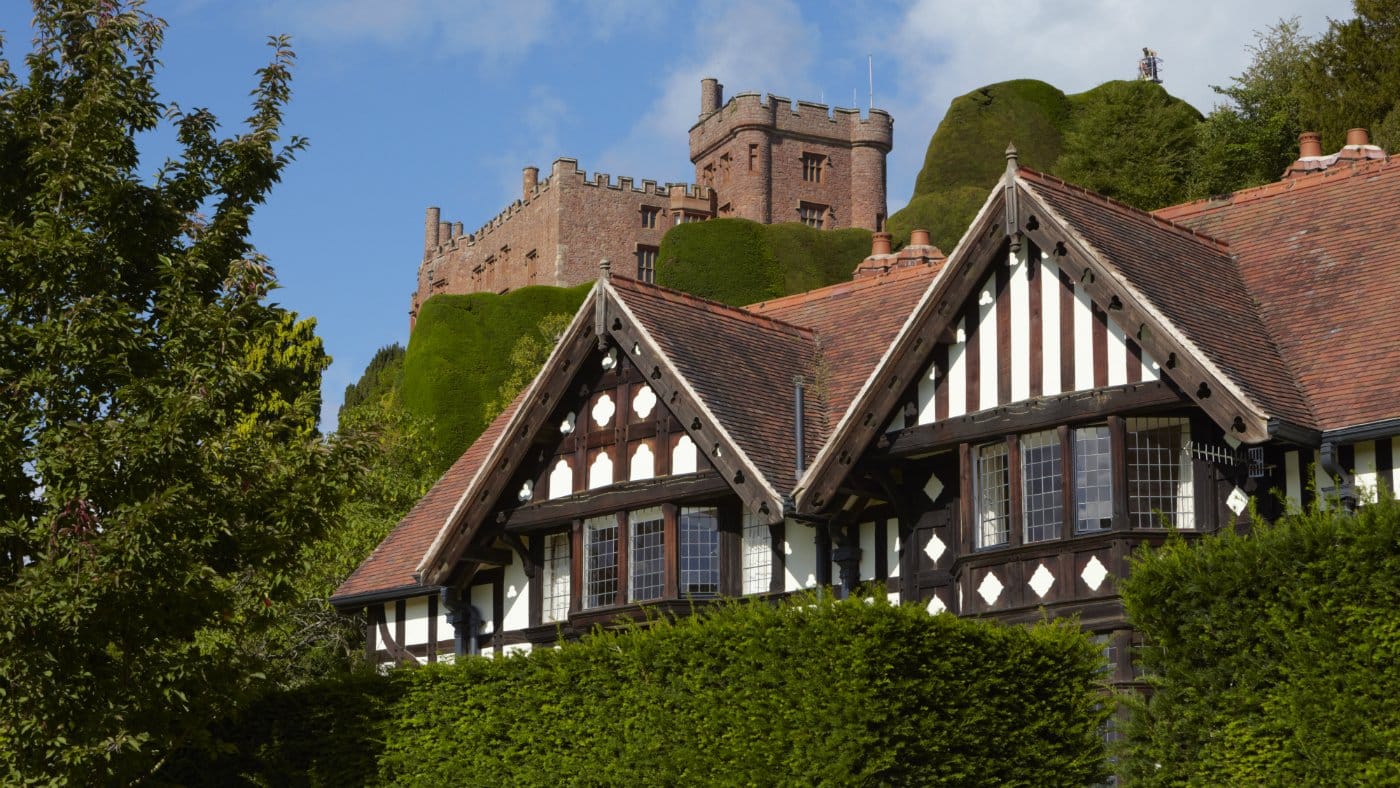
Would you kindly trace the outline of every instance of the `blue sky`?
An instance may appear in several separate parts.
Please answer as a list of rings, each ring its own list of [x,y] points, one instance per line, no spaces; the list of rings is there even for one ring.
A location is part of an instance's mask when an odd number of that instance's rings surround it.
[[[231,131],[247,113],[247,95],[268,55],[267,35],[289,33],[299,57],[285,130],[311,140],[253,221],[253,241],[278,270],[281,286],[274,299],[317,322],[334,361],[324,380],[324,428],[332,428],[344,387],[357,379],[377,347],[408,339],[408,306],[421,253],[424,208],[435,204],[470,233],[519,196],[521,167],[573,156],[585,171],[666,181],[693,181],[685,140],[699,109],[699,78],[716,75],[729,96],[746,89],[847,106],[868,104],[867,55],[873,55],[875,104],[894,114],[896,138],[889,169],[890,211],[907,203],[929,138],[951,99],[989,82],[1033,76],[1075,93],[1110,79],[1132,78],[1142,46],[1153,46],[1164,59],[1164,85],[1205,112],[1214,102],[1211,84],[1225,84],[1247,64],[1255,31],[1295,14],[1310,35],[1325,30],[1327,19],[1352,16],[1346,0],[1014,2],[1010,0],[891,2],[664,2],[531,0],[150,0],[146,8],[169,22],[160,87],[164,100],[211,108]],[[16,62],[28,48],[30,11],[21,0],[8,0],[0,9],[7,58]],[[163,153],[159,134],[149,142],[153,162]]]

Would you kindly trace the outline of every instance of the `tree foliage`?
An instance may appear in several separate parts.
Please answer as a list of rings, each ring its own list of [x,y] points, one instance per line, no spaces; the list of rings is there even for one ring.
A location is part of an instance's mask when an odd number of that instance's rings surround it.
[[[1343,144],[1347,128],[1364,127],[1384,131],[1378,137],[1379,145],[1395,147],[1400,141],[1394,134],[1400,123],[1400,0],[1354,0],[1355,18],[1331,21],[1327,32],[1316,42],[1306,84],[1305,120],[1322,134],[1324,151],[1338,150]]]
[[[154,86],[163,25],[132,3],[37,0],[34,45],[19,74],[7,48],[0,60],[0,748],[0,781],[129,781],[151,772],[174,744],[198,736],[206,718],[229,709],[257,682],[264,664],[246,644],[270,624],[280,602],[293,596],[290,559],[338,504],[337,456],[316,434],[320,374],[328,361],[310,323],[265,302],[274,273],[247,241],[250,217],[303,142],[280,137],[293,56],[285,40],[275,39],[271,62],[261,70],[244,132],[223,138],[211,113],[161,104]],[[137,137],[164,119],[173,122],[179,151],[153,179],[139,176]]]
[[[1127,775],[1143,785],[1346,784],[1396,784],[1400,779],[1400,573],[1400,504],[1387,495],[1353,515],[1333,509],[1289,516],[1272,526],[1257,521],[1250,537],[1226,533],[1190,543],[1179,541],[1136,557],[1131,574],[1120,586],[1130,619],[1147,641],[1140,658],[1154,693],[1149,702],[1137,704],[1120,761]]]

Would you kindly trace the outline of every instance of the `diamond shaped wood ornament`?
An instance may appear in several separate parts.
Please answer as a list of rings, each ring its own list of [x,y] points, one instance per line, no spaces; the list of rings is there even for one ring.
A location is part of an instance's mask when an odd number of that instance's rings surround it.
[[[926,607],[927,612],[931,615],[936,615],[947,610],[945,603],[936,595],[931,598]]]
[[[936,534],[932,534],[924,549],[925,554],[929,556],[932,561],[937,562],[946,551],[947,548],[945,544]]]
[[[1109,574],[1106,568],[1099,560],[1097,556],[1093,556],[1089,561],[1081,572],[1081,577],[1091,590],[1098,591]]]
[[[977,591],[988,606],[993,605],[999,597],[1004,588],[1003,584],[996,576],[993,572],[989,572],[984,577],[983,581],[979,585]]]
[[[923,488],[930,501],[936,503],[939,497],[945,488],[935,473],[931,475],[928,481]]]
[[[1247,507],[1249,496],[1240,488],[1237,485],[1228,496],[1226,502],[1228,508],[1238,517]]]
[[[1027,583],[1039,598],[1044,598],[1056,580],[1052,574],[1042,562]]]

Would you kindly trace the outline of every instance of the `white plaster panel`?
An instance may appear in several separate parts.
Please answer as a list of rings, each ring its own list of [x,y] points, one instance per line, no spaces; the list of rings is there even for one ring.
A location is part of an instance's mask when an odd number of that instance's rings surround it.
[[[1302,496],[1301,492],[1302,488],[1301,484],[1302,474],[1300,466],[1300,451],[1286,451],[1284,455],[1285,479],[1285,493],[1290,506],[1296,508],[1301,508]]]
[[[1336,494],[1334,481],[1323,469],[1321,463],[1320,452],[1315,450],[1310,461],[1313,465],[1314,477],[1317,494],[1317,498],[1320,508],[1327,508],[1327,498]]]
[[[998,403],[998,354],[997,309],[995,294],[995,274],[991,274],[983,283],[978,299],[978,324],[980,364],[979,373],[979,410],[995,407]]]
[[[524,570],[523,562],[517,560],[504,567],[504,608],[503,631],[510,631],[529,628],[530,595],[529,580]]]
[[[1161,375],[1160,366],[1156,359],[1150,355],[1145,348],[1140,348],[1142,358],[1141,362],[1142,368],[1141,379],[1145,381],[1160,380]]]
[[[517,654],[529,654],[531,650],[531,644],[527,643],[522,643],[518,644],[508,644],[503,646],[503,656],[509,656]]]
[[[573,471],[567,459],[559,458],[549,476],[548,495],[550,499],[564,497],[573,494]]]
[[[1127,383],[1127,365],[1129,357],[1127,350],[1125,331],[1113,320],[1109,318],[1107,328],[1107,362],[1108,386],[1122,385]]]
[[[672,474],[682,474],[695,473],[697,469],[697,458],[695,445],[688,435],[683,435],[679,439],[672,453],[672,462],[671,466]]]
[[[1076,287],[1073,311],[1074,340],[1073,345],[1075,353],[1074,380],[1076,390],[1092,389],[1094,380],[1093,371],[1093,318],[1091,301],[1087,293],[1081,288]]]
[[[630,480],[642,480],[654,478],[655,473],[655,462],[653,453],[649,445],[641,442],[635,447],[630,463]]]
[[[424,645],[428,642],[428,597],[415,597],[406,601],[405,610],[405,622],[404,647]]]
[[[1034,283],[1029,279],[1032,266],[1039,266],[1039,260],[1029,260],[1030,244],[1022,244],[1021,248],[1013,258],[1009,278],[1010,339],[1011,371],[1010,392],[1012,401],[1024,400],[1030,396],[1029,365],[1030,347],[1029,304],[1029,290]]]
[[[1354,445],[1354,466],[1355,474],[1354,483],[1357,493],[1359,502],[1370,503],[1377,501],[1377,479],[1375,445],[1374,441],[1366,441]]]
[[[930,363],[921,377],[917,389],[917,399],[918,413],[917,424],[931,424],[936,418],[935,402],[936,388],[939,372],[936,364]],[[893,422],[897,424],[901,422],[897,417]]]
[[[900,542],[898,518],[892,518],[887,521],[886,531],[887,535],[886,560],[889,577],[894,578],[899,577],[901,544]]]
[[[1391,483],[1390,490],[1394,493],[1400,492],[1400,436],[1392,436],[1391,441],[1392,462]]]
[[[379,605],[379,608],[382,610],[388,631],[393,633],[395,607],[392,603]],[[379,627],[377,624],[371,627],[373,634],[374,642],[376,650],[383,650],[387,648],[384,638],[381,636]]]
[[[653,410],[657,402],[657,398],[649,385],[644,385],[640,386],[633,398],[632,405],[632,411],[639,419],[645,419],[649,417]]]
[[[784,590],[795,591],[807,588],[813,588],[817,585],[816,563],[815,532],[813,528],[787,519],[784,530],[784,558]]]
[[[493,590],[491,584],[473,585],[470,590],[470,601],[482,618],[481,635],[494,633],[493,608]]]
[[[589,468],[588,475],[588,487],[591,489],[612,484],[614,479],[613,470],[613,462],[607,451],[600,451]]]
[[[1045,254],[1042,263],[1041,277],[1042,349],[1042,393],[1047,396],[1061,393],[1060,358],[1061,327],[1059,266]]]
[[[605,392],[598,397],[590,412],[593,421],[597,427],[605,427],[610,423],[613,416],[616,411],[616,407],[609,393]]]
[[[859,566],[859,577],[863,580],[875,579],[875,553],[876,549],[875,538],[875,523],[869,523],[861,523],[859,529],[859,542],[861,550],[861,556]]]
[[[901,597],[899,591],[892,591],[887,593],[886,598],[889,603],[893,605],[897,605],[901,604]]]
[[[948,417],[954,417],[966,414],[966,380],[967,372],[966,349],[967,321],[966,317],[961,317],[953,323],[955,331],[955,340],[950,346],[948,351],[949,365],[947,385],[948,389]]]

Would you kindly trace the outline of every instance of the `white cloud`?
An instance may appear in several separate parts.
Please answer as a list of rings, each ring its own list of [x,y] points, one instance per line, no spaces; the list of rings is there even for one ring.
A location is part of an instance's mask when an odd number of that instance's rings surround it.
[[[726,95],[751,89],[796,98],[808,98],[812,92],[812,62],[819,49],[820,33],[817,26],[803,19],[802,11],[794,2],[751,3],[739,0],[701,6],[693,22],[695,34],[691,52],[674,57],[661,82],[661,94],[620,141],[603,151],[597,168],[618,174],[677,181],[693,181],[686,141],[688,130],[699,117],[700,81],[703,77],[717,77],[726,87]]]

